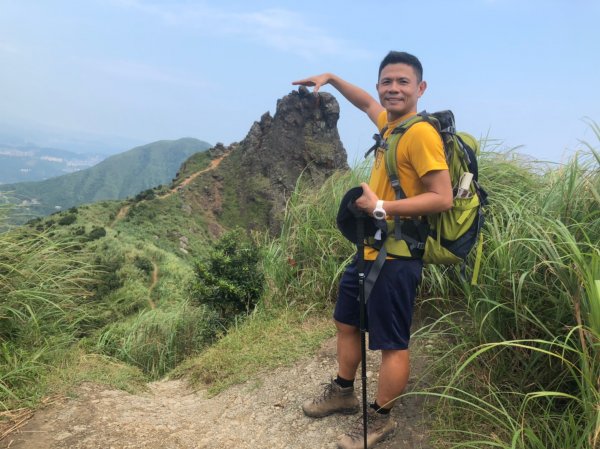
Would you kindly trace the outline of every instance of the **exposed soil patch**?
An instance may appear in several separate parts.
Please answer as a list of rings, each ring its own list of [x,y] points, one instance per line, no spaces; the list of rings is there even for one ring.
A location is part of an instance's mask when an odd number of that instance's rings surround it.
[[[233,387],[212,398],[208,398],[205,391],[191,391],[184,380],[169,380],[149,384],[147,392],[135,395],[93,384],[80,385],[75,397],[49,406],[35,413],[29,423],[0,441],[0,448],[23,449],[197,449],[203,448],[260,449],[335,449],[338,436],[346,432],[360,416],[332,416],[321,419],[305,418],[300,407],[304,400],[322,391],[322,384],[335,374],[335,339],[329,339],[315,357],[305,359],[290,367],[281,368],[250,381]],[[387,449],[397,448],[430,449],[423,414],[423,399],[418,396],[406,396],[399,401],[392,412],[399,425],[394,436],[379,444],[376,448]],[[427,357],[419,350],[420,342],[414,341],[412,371],[408,390],[414,389],[415,381],[421,377]],[[369,391],[375,391],[376,374],[380,359],[378,353],[368,352]]]
[[[158,197],[161,199],[165,198],[171,195],[176,193],[184,187],[190,183],[200,175],[207,172],[211,171],[217,168],[221,162],[228,154],[228,153],[222,155],[217,158],[213,159],[208,167],[202,170],[196,172],[189,176],[183,181],[179,184],[173,188],[167,193]]]
[[[207,172],[211,171],[217,168],[221,162],[229,153],[226,153],[217,158],[213,159],[208,167],[196,172],[189,176],[183,181],[181,183],[174,187],[166,193],[158,197],[159,199],[163,199],[168,197],[178,192],[186,186],[200,175]],[[115,218],[110,226],[114,227],[116,223],[125,218],[128,212],[132,205],[124,205],[118,212]]]
[[[121,207],[110,226],[113,227],[119,221],[125,218],[131,206],[129,205],[123,205],[125,206]]]

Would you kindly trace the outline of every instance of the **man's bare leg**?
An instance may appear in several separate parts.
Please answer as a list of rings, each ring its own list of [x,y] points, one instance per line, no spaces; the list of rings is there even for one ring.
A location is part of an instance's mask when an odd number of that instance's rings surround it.
[[[396,400],[404,391],[408,382],[410,369],[409,350],[382,350],[382,360],[379,372],[379,378],[377,395],[376,400],[379,406],[385,408],[391,408]]]
[[[337,329],[337,347],[338,375],[342,378],[348,380],[354,380],[358,366],[361,361],[360,330],[356,327],[335,321]]]

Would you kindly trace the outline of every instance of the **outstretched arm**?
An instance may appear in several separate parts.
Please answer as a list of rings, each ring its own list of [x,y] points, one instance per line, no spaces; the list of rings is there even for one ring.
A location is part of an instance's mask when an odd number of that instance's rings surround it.
[[[373,123],[377,124],[377,119],[383,108],[381,104],[363,89],[350,83],[331,73],[325,73],[323,74],[314,76],[293,82],[292,85],[301,85],[309,87],[314,87],[313,92],[317,93],[322,85],[328,84],[332,85],[338,91],[357,108],[366,113]]]

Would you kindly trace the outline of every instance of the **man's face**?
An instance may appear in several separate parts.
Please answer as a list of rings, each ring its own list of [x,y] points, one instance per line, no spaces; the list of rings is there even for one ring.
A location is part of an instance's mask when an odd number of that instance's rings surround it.
[[[417,112],[417,102],[427,87],[424,81],[418,83],[415,71],[411,66],[401,63],[387,64],[381,72],[380,78],[376,86],[381,104],[387,110],[389,122],[395,120],[411,112]]]

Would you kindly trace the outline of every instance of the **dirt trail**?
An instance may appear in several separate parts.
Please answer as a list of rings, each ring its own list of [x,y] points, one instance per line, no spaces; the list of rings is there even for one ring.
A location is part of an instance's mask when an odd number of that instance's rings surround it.
[[[229,153],[225,153],[217,158],[213,159],[208,167],[202,170],[196,172],[189,176],[182,182],[170,190],[169,192],[158,197],[159,199],[165,198],[173,194],[178,192],[181,188],[187,185],[200,175],[209,171],[211,171],[217,168],[221,162]]]
[[[110,226],[110,227],[114,227],[115,224],[119,221],[125,218],[131,206],[130,205],[126,205],[121,207]]]
[[[35,413],[29,423],[0,442],[0,448],[23,449],[270,449],[335,449],[338,436],[344,433],[361,416],[332,416],[321,419],[313,419],[303,416],[300,406],[305,399],[321,391],[321,384],[335,373],[335,339],[327,341],[315,357],[307,358],[290,367],[280,368],[257,379],[231,388],[209,399],[204,391],[191,391],[183,380],[170,380],[151,383],[147,392],[134,395],[92,384],[84,384],[78,389],[76,397],[47,407]],[[407,396],[402,398],[392,412],[399,425],[395,435],[376,446],[381,449],[431,449],[426,440],[426,429],[422,423],[422,399],[415,396]],[[415,341],[413,352],[413,369],[408,389],[414,388],[415,379],[421,378],[426,357],[419,349],[424,343]],[[375,391],[375,379],[379,360],[378,353],[368,352],[369,392]]]
[[[157,264],[153,261],[152,260],[153,271],[151,277],[151,283],[148,289],[148,302],[151,309],[155,309],[157,307],[152,299],[152,293],[154,289],[158,282],[159,274],[159,268]]]
[[[182,188],[186,186],[201,174],[211,171],[217,168],[221,162],[229,153],[225,153],[217,158],[213,159],[208,167],[204,169],[198,171],[189,176],[183,181],[181,183],[174,187],[166,193],[157,197],[157,198],[162,199],[166,198],[178,192]],[[129,205],[124,205],[118,212],[115,218],[110,226],[113,227],[116,223],[124,218],[129,210],[131,206]]]

